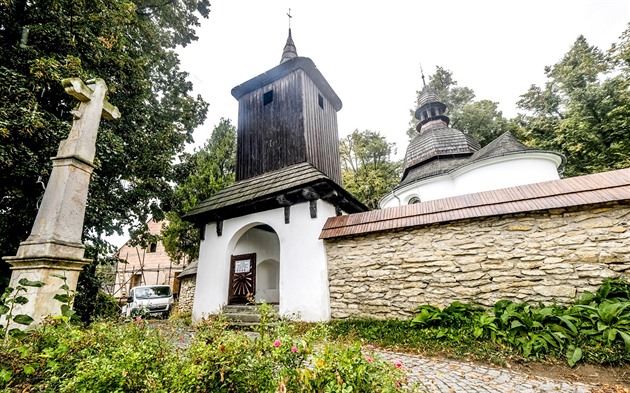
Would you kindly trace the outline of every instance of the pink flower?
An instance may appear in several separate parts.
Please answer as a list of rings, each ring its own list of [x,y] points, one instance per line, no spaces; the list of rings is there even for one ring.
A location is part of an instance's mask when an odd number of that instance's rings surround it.
[[[291,351],[291,352],[296,353],[298,350],[299,349],[295,346],[292,346]]]
[[[394,360],[394,365],[398,368],[402,368],[402,362],[400,360],[396,360],[395,362]]]
[[[273,344],[276,348],[280,346],[281,345],[281,341],[279,340],[275,340]]]
[[[366,354],[365,359],[367,362],[371,362],[374,360],[368,355],[367,356]]]
[[[375,347],[373,345],[369,344],[367,346],[368,349],[373,350]]]

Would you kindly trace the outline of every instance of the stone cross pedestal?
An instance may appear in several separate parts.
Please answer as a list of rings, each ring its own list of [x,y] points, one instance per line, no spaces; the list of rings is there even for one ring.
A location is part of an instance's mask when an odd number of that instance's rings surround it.
[[[66,91],[81,102],[72,113],[74,117],[73,125],[68,138],[60,143],[57,156],[52,158],[53,168],[30,235],[25,241],[21,242],[16,256],[3,258],[12,266],[11,287],[17,287],[19,279],[26,278],[32,281],[41,281],[47,284],[39,288],[29,288],[26,296],[29,300],[27,304],[21,306],[17,313],[30,315],[36,324],[49,315],[59,315],[61,303],[53,299],[55,294],[66,292],[59,289],[63,282],[52,274],[66,276],[66,283],[72,290],[76,289],[79,273],[90,260],[84,258],[84,246],[81,241],[90,177],[94,167],[95,145],[101,116],[107,119],[115,119],[121,117],[118,109],[106,101],[107,85],[102,79],[89,80],[87,85],[77,78],[71,78],[61,81]]]

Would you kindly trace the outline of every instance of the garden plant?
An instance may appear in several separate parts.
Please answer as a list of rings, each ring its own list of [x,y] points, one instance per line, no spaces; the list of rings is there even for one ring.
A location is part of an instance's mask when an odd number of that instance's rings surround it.
[[[14,337],[3,343],[1,351],[6,355],[0,358],[0,392],[213,392],[405,392],[416,390],[405,381],[403,365],[380,360],[372,350],[358,344],[342,345],[330,340],[327,325],[317,325],[298,332],[295,324],[284,322],[269,323],[271,308],[263,304],[261,308],[262,322],[255,334],[231,330],[220,316],[205,321],[197,326],[195,336],[188,345],[179,345],[181,329],[157,328],[141,318],[126,323],[106,321],[96,322],[87,327],[73,325],[63,316],[49,320],[23,337]]]
[[[565,359],[571,367],[581,361],[592,364],[615,365],[630,364],[630,285],[625,279],[606,279],[595,293],[586,292],[572,305],[516,303],[508,300],[500,300],[489,310],[477,305],[455,302],[442,309],[429,305],[419,305],[416,316],[410,320],[390,320],[354,319],[330,322],[331,332],[338,337],[348,337],[376,342],[383,347],[429,353],[440,353],[457,357],[471,357],[496,363],[503,363],[504,359],[519,358],[523,360],[538,359]]]

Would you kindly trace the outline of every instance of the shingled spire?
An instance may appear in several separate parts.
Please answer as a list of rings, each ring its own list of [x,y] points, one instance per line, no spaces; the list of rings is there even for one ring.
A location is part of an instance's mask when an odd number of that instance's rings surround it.
[[[289,28],[289,32],[287,40],[285,45],[280,63],[281,64],[298,56],[295,45],[292,39],[291,30],[291,28]]]

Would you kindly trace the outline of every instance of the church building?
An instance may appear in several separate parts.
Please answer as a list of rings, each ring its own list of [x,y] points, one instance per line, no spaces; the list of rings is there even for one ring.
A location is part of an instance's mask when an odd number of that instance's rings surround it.
[[[528,148],[507,132],[484,147],[468,135],[450,127],[445,105],[428,87],[423,90],[416,113],[418,134],[407,148],[400,184],[381,200],[381,210],[371,211],[342,187],[337,119],[342,102],[310,58],[298,56],[290,31],[279,65],[231,89],[239,104],[237,140],[236,182],[198,205],[184,217],[203,228],[192,311],[194,321],[218,312],[225,306],[265,301],[278,306],[281,315],[307,321],[317,321],[354,316],[399,317],[412,314],[419,303],[441,304],[444,299],[466,301],[483,297],[489,302],[502,298],[570,301],[577,291],[595,285],[593,280],[618,275],[604,263],[618,264],[620,269],[630,269],[625,251],[617,251],[616,245],[602,245],[599,231],[610,230],[618,237],[630,236],[621,222],[625,214],[629,172],[598,174],[582,178],[558,180],[566,158],[561,154]],[[612,214],[604,228],[571,222],[577,213],[598,221],[596,214]],[[567,233],[552,236],[534,224],[542,220],[554,220],[553,224]],[[599,265],[589,265],[577,257],[597,252],[591,259]],[[525,241],[532,235],[549,246],[542,250],[538,243]],[[513,244],[521,244],[524,248],[513,254]],[[455,220],[468,229],[450,226]],[[580,239],[571,240],[579,226]],[[573,209],[565,216],[557,209]],[[450,231],[461,231],[456,240]],[[502,263],[493,260],[500,254]]]
[[[419,100],[415,116],[420,121],[416,128],[418,133],[409,144],[404,161],[402,178],[399,185],[379,202],[381,208],[393,207],[467,194],[560,179],[559,173],[566,160],[560,153],[532,149],[519,142],[510,132],[506,132],[482,148],[471,136],[449,126],[449,118],[445,114],[446,106],[435,93],[425,86]]]
[[[233,88],[232,94],[239,102],[237,145],[236,182],[203,202],[187,214],[186,218],[203,228],[192,317],[197,320],[220,310],[223,305],[242,304],[256,300],[278,305],[281,315],[293,315],[305,321],[322,321],[330,318],[327,263],[324,244],[319,235],[326,220],[331,216],[367,211],[366,207],[341,187],[337,114],[343,103],[310,58],[298,56],[290,31],[279,65]]]

